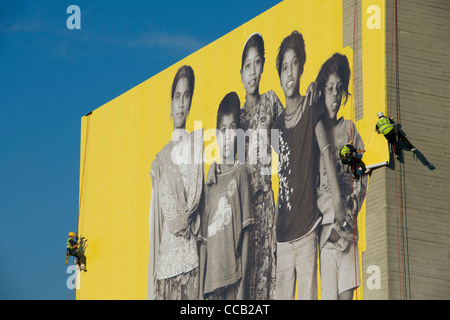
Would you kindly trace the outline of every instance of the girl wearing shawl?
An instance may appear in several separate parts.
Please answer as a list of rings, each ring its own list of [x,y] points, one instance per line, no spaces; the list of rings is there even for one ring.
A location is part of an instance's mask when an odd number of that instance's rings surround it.
[[[199,204],[202,198],[203,182],[203,145],[202,132],[187,133],[186,128],[186,120],[190,110],[195,80],[193,71],[190,66],[182,66],[175,75],[172,87],[171,104],[171,116],[173,120],[173,132],[171,141],[158,153],[151,166],[152,190],[149,219],[150,231],[150,245],[148,291],[148,299],[165,300],[190,300],[199,298],[199,259],[197,247],[197,237],[200,226],[200,218],[198,212]]]

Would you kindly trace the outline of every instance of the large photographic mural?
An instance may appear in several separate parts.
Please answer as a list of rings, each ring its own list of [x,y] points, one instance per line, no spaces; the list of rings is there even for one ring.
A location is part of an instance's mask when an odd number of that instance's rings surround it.
[[[356,32],[356,28],[344,26],[344,1],[329,0],[315,1],[286,0],[82,118],[80,184],[80,234],[89,238],[89,272],[82,275],[77,299],[220,299],[270,300],[275,299],[363,299],[361,260],[365,247],[365,200],[372,171],[389,160],[386,140],[374,131],[378,111],[386,112],[386,98],[384,0],[361,1],[360,50],[355,52],[352,43],[344,45],[344,32]],[[358,87],[355,88],[355,62],[357,54],[360,62]]]

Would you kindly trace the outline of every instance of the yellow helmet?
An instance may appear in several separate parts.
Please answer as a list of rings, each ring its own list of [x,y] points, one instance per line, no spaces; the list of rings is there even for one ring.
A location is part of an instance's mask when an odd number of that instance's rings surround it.
[[[73,237],[71,236],[75,237],[75,233],[74,232],[70,232],[69,235],[69,237]]]

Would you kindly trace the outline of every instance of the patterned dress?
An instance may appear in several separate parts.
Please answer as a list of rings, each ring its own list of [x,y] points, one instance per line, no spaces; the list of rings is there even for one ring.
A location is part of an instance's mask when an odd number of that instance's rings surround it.
[[[274,224],[275,208],[271,177],[271,130],[274,122],[284,109],[276,94],[271,90],[261,96],[253,115],[249,114],[245,103],[241,109],[240,118],[241,127],[249,136],[245,146],[245,158],[249,176],[251,200],[251,213],[255,223],[250,236],[249,265],[253,266],[249,278],[247,297],[251,300],[267,300],[274,299],[275,295],[276,261],[276,241],[274,235]]]
[[[199,298],[199,258],[197,248],[197,237],[200,226],[199,206],[202,196],[203,182],[202,143],[194,143],[195,139],[191,133],[188,140],[175,145],[171,141],[158,153],[151,166],[152,190],[149,219],[150,243],[148,290],[148,299],[165,300],[190,300]]]

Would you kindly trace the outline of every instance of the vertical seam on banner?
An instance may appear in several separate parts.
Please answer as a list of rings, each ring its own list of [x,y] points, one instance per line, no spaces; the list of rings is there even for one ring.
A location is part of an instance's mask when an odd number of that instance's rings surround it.
[[[77,225],[76,231],[78,236],[79,236],[79,225],[81,208],[83,191],[84,177],[86,162],[87,154],[86,156],[87,150],[88,138],[90,122],[90,115],[93,113],[90,113],[86,115],[86,128],[85,147],[83,159],[83,167],[81,177],[80,187],[79,204],[78,210]],[[76,285],[74,289],[73,298],[71,299],[75,300],[76,298]],[[70,288],[68,292],[68,298],[67,298],[69,301],[70,293]],[[77,277],[74,281],[78,281]]]
[[[356,36],[356,22],[357,4],[357,0],[354,1],[353,26],[353,63],[352,61],[353,67],[353,84],[354,96],[351,113],[351,117],[356,127],[356,114],[355,116],[356,108],[356,84],[355,79],[356,73],[355,66],[355,62],[357,54],[356,41],[355,42]],[[357,222],[355,215],[354,200],[354,182],[352,179],[352,206],[353,224],[354,256],[354,262],[355,284],[355,299],[358,300],[357,281],[357,261],[356,257],[357,251],[356,232],[356,228]],[[352,141],[355,137],[355,129],[352,125],[351,133]]]
[[[90,124],[90,115],[93,113],[89,113],[86,117],[86,129],[85,148],[83,160],[83,167],[81,180],[80,184],[80,195],[78,212],[77,233],[80,238],[81,236],[79,233],[79,226],[81,209],[83,196],[84,183],[87,154],[88,141]],[[76,298],[76,289],[75,287],[74,294],[74,301]],[[80,275],[81,277],[81,272]]]

